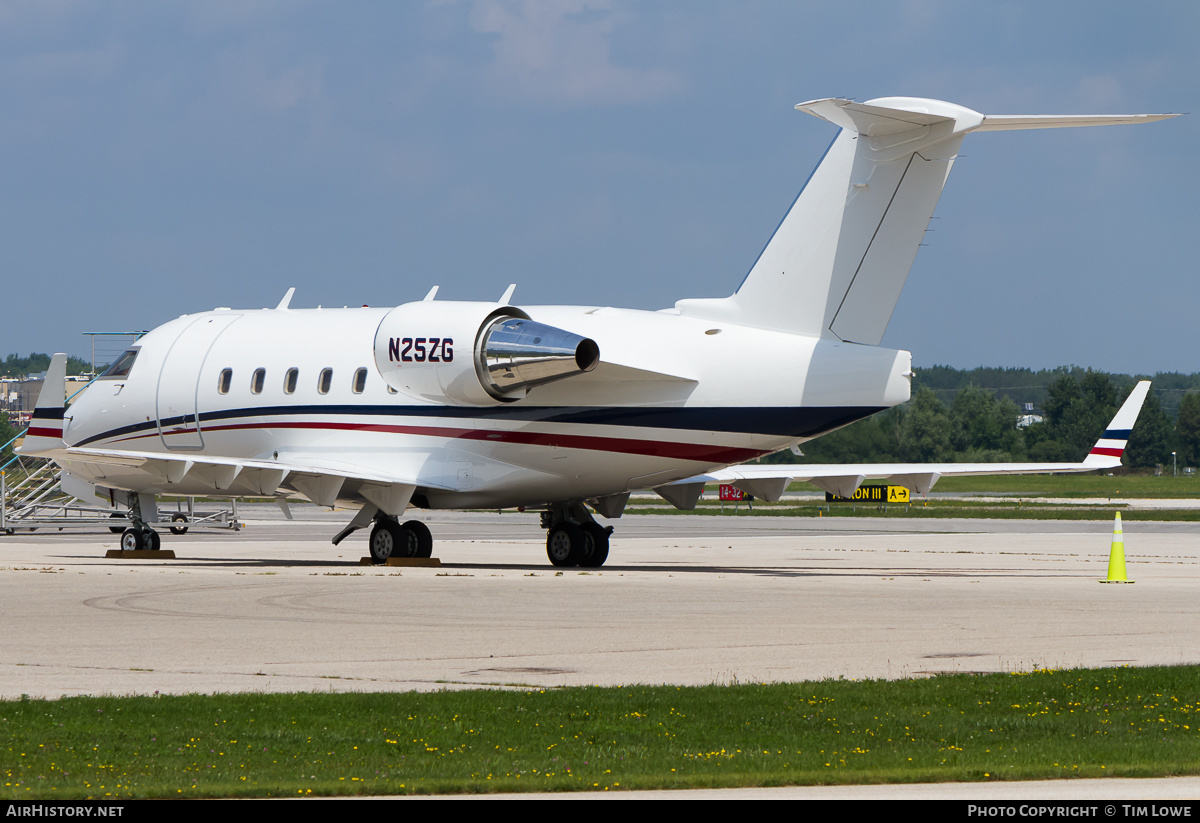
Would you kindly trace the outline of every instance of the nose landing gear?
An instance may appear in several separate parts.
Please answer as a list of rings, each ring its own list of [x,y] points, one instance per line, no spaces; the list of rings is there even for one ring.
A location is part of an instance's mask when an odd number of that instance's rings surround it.
[[[122,551],[136,551],[143,550],[158,551],[161,547],[161,539],[158,533],[148,527],[131,526],[122,532],[120,543]]]
[[[143,503],[149,507],[151,520],[157,520],[157,511],[152,495],[147,495],[149,502],[142,500],[142,495],[129,493],[128,500],[130,526],[121,531],[120,547],[124,551],[136,551],[143,550],[158,551],[161,547],[161,539],[159,534],[149,526],[144,518]],[[116,527],[110,527],[111,531],[116,531]],[[122,516],[114,513],[113,518]]]

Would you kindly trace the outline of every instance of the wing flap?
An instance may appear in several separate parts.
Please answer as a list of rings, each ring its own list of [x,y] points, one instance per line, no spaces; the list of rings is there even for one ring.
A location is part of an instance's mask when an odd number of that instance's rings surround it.
[[[419,480],[416,476],[379,472],[319,459],[300,459],[269,461],[209,456],[197,454],[180,455],[87,448],[68,448],[61,462],[69,468],[73,464],[85,464],[92,467],[110,467],[115,470],[107,481],[119,488],[119,469],[133,468],[159,478],[159,493],[171,494],[173,487],[194,489],[198,487],[228,496],[283,496],[297,494],[318,505],[333,506],[340,501],[365,501],[378,510],[397,516],[404,513],[416,489],[457,490],[446,485]]]

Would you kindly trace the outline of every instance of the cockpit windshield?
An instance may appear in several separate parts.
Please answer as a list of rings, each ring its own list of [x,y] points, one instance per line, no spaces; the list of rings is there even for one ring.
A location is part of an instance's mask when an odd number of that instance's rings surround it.
[[[127,376],[138,354],[138,349],[131,349],[124,352],[100,377],[103,378],[121,378]]]

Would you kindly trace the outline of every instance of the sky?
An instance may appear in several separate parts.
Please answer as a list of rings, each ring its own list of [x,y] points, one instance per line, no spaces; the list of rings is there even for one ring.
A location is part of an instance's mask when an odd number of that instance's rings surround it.
[[[515,303],[669,308],[680,297],[724,297],[736,288],[836,131],[792,107],[818,97],[933,96],[989,114],[1197,113],[1145,126],[978,134],[967,137],[882,344],[911,351],[919,366],[1086,366],[1119,373],[1200,372],[1197,320],[1200,284],[1192,242],[1200,227],[1200,4],[1185,2],[625,2],[618,0],[393,2],[0,0],[0,263],[3,273],[0,354],[63,351],[90,357],[87,332],[147,330],[180,315],[220,307],[271,307],[294,285],[293,306],[399,305],[440,286],[439,299],[494,300],[516,282]]]

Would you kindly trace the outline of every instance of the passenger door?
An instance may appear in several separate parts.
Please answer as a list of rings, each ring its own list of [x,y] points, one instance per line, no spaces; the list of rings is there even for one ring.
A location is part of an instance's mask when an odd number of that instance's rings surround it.
[[[166,355],[159,377],[156,400],[156,406],[160,439],[167,450],[198,450],[204,447],[202,429],[198,414],[199,376],[215,340],[242,315],[234,313],[202,315],[185,328],[172,344]],[[216,393],[216,385],[203,389]]]

